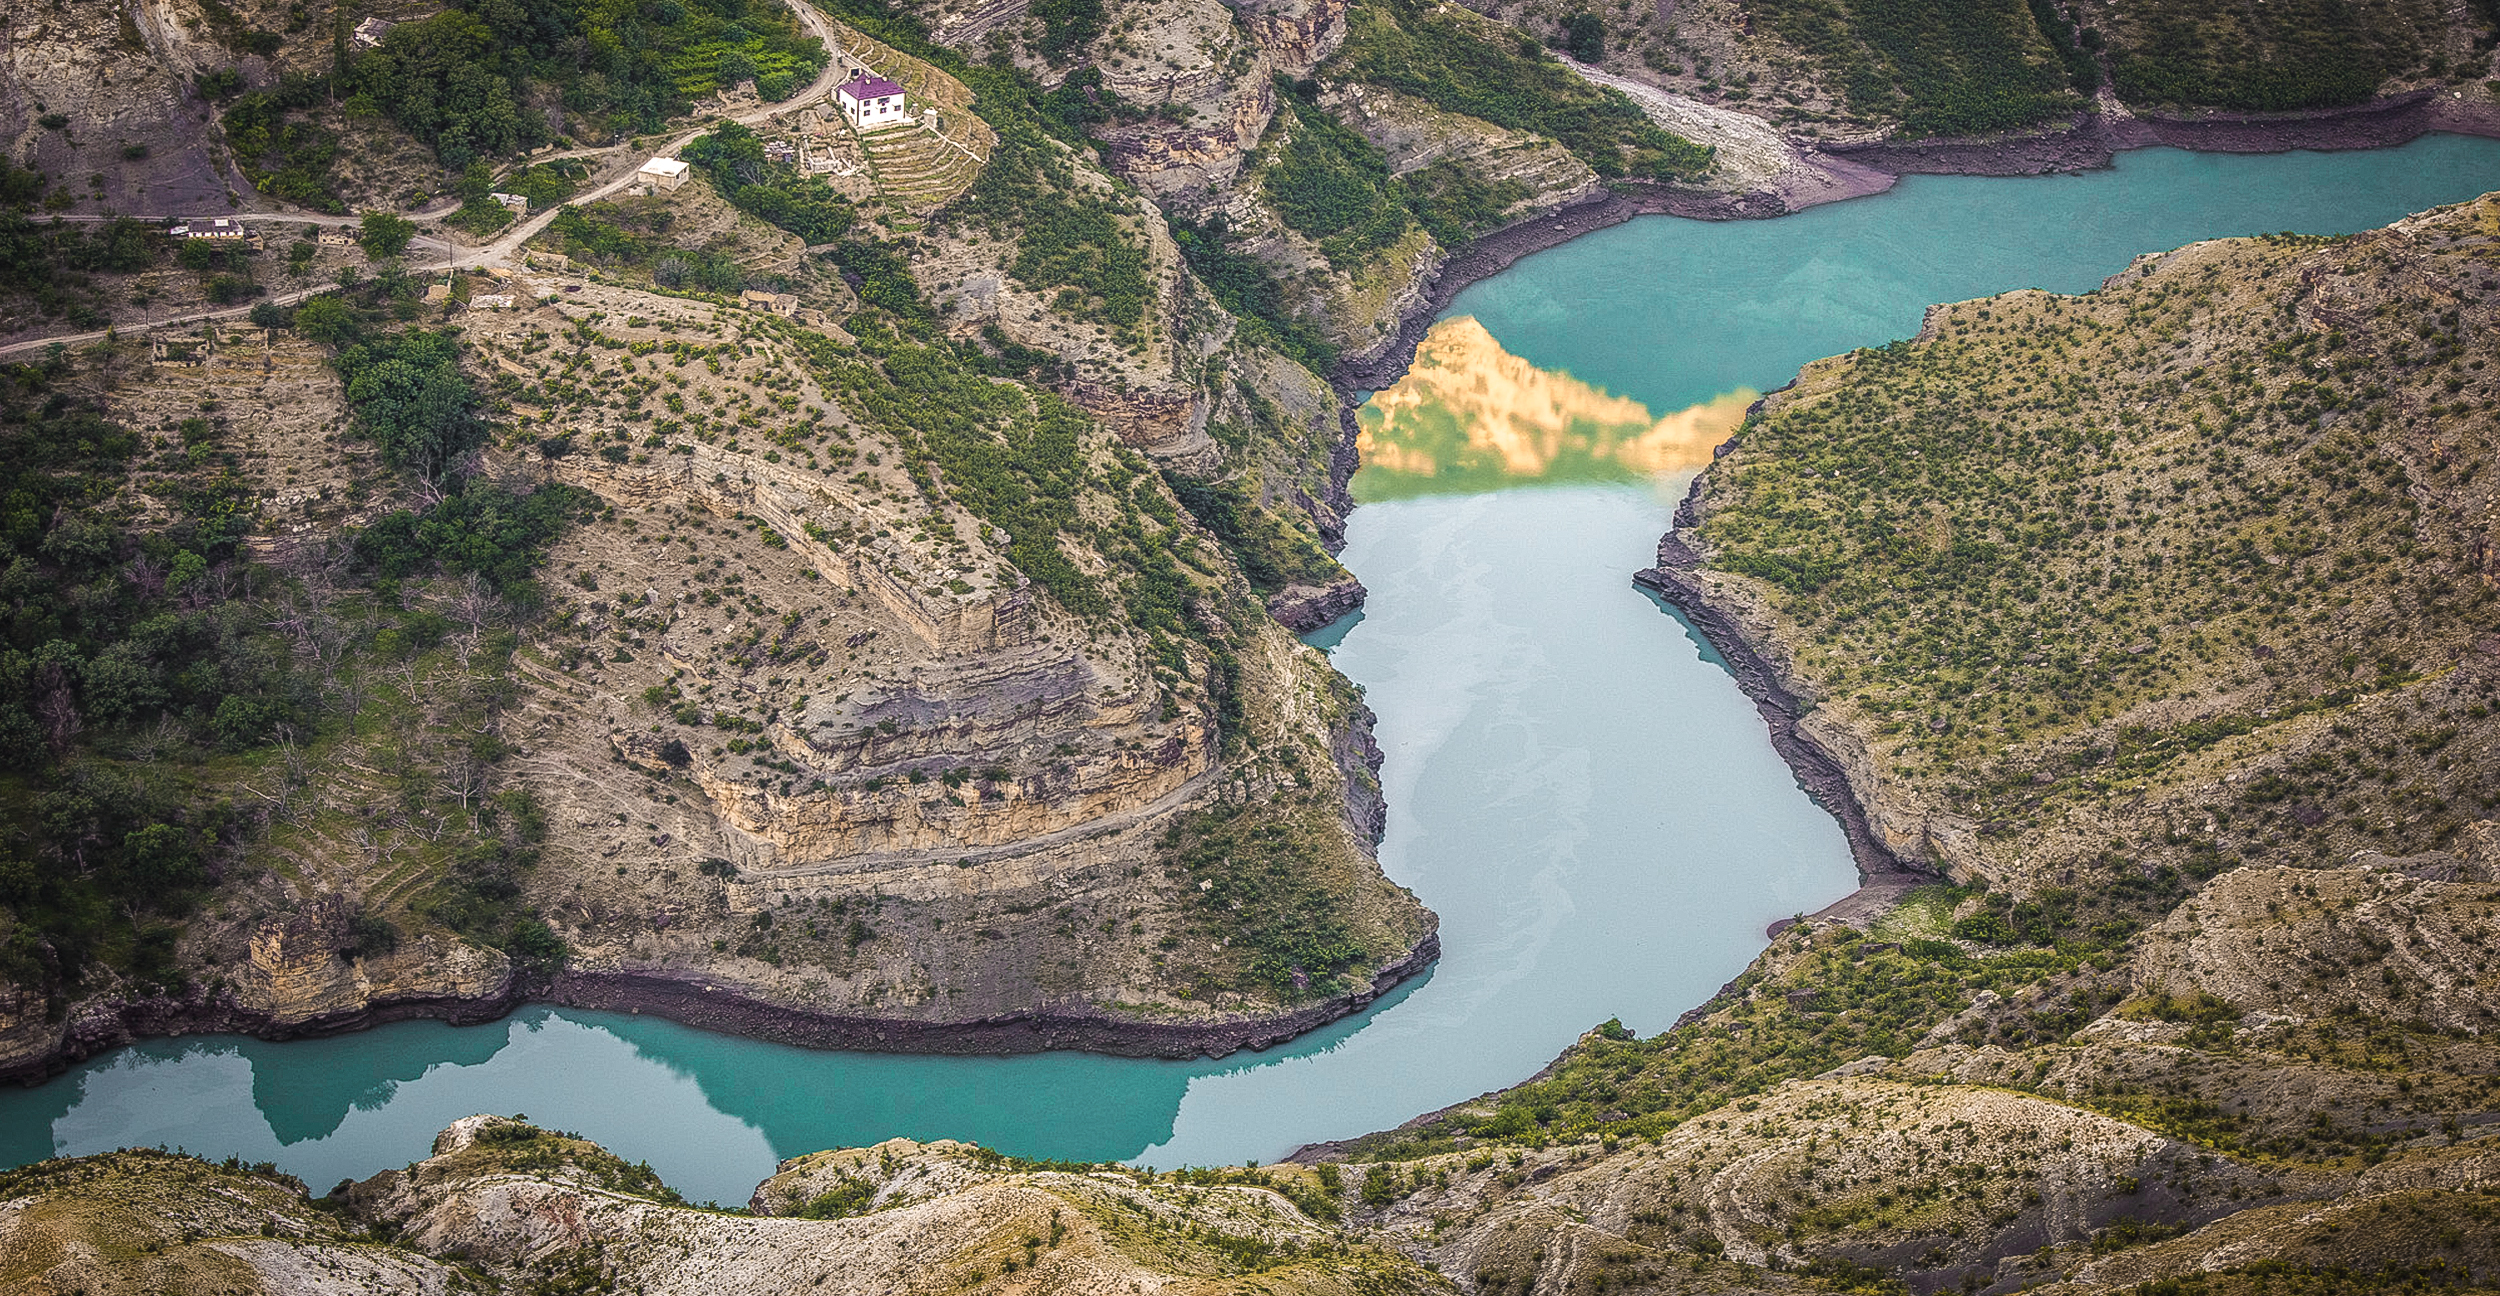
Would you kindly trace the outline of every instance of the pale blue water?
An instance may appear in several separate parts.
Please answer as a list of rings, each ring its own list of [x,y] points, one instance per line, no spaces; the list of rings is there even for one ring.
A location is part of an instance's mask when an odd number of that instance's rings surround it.
[[[1012,1058],[937,1058],[809,1052],[702,1033],[651,1018],[535,1009],[481,1028],[411,1022],[344,1038],[279,1045],[221,1037],[157,1042],[108,1055],[42,1087],[0,1094],[0,1164],[144,1143],[275,1162],[319,1188],[421,1157],[437,1128],[470,1111],[515,1112],[596,1138],[697,1198],[741,1201],[779,1156],[897,1136],[967,1138],[1024,1155],[1197,1164],[1273,1157],[1304,1141],[1359,1134],[1524,1078],[1583,1030],[1610,1016],[1653,1033],[1743,967],[1769,920],[1828,903],[1854,882],[1838,829],[1793,786],[1750,707],[1682,625],[1632,588],[1682,482],[1643,487],[1536,487],[1366,505],[1353,516],[1345,560],[1373,590],[1365,615],[1321,637],[1379,714],[1392,819],[1382,865],[1443,915],[1444,959],[1432,974],[1362,1015],[1267,1054],[1181,1064],[1057,1054]],[[1740,386],[1775,387],[1808,359],[1913,333],[1925,304],[2022,287],[2085,290],[2140,251],[2256,231],[2343,232],[2500,187],[2500,142],[2435,137],[2386,153],[2231,157],[2139,152],[2108,173],[2020,180],[1910,178],[1891,194],[1763,223],[1640,220],[1532,258],[1459,298],[1511,352],[1668,411]]]
[[[1449,313],[1475,315],[1515,355],[1638,400],[1663,413],[1739,387],[1774,388],[1810,360],[1915,334],[1925,306],[2025,288],[2088,291],[2137,255],[2211,238],[2273,232],[2342,233],[2382,226],[2408,214],[2500,189],[2500,140],[2433,134],[2396,150],[2223,156],[2162,149],[2122,154],[2113,170],[2034,178],[1908,177],[1887,194],[1820,207],[1776,220],[1709,223],[1650,217],[1607,229],[1544,253],[1461,293]]]

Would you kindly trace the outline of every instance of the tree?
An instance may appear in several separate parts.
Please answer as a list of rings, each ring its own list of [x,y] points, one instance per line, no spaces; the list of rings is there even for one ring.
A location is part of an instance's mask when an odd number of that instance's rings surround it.
[[[334,345],[344,343],[355,335],[356,323],[353,313],[342,298],[334,294],[324,294],[303,302],[294,313],[294,327],[304,337],[319,344]]]
[[[396,257],[402,253],[415,235],[416,229],[413,223],[392,213],[382,212],[367,212],[362,218],[359,241],[370,258],[378,259]]]
[[[1602,18],[1595,14],[1583,11],[1571,14],[1564,22],[1565,46],[1575,60],[1593,64],[1603,60],[1605,49],[1605,27]]]

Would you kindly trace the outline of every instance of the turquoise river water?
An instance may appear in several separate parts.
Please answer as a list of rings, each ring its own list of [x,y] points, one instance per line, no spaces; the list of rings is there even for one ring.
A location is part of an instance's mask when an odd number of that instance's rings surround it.
[[[1743,967],[1772,919],[1828,904],[1855,881],[1838,827],[1799,791],[1732,681],[1686,627],[1631,586],[1703,450],[1615,456],[1616,471],[1552,471],[1554,437],[1607,441],[1606,418],[1634,425],[1782,382],[1805,360],[1912,334],[1926,304],[2024,287],[2085,291],[2139,252],[2258,231],[2344,232],[2500,187],[2500,142],[2434,136],[2394,151],[2249,157],[2137,152],[2104,173],[2031,179],[1909,178],[1891,193],[1762,223],[1641,219],[1533,257],[1462,295],[1449,314],[1473,317],[1499,346],[1447,351],[1537,390],[1550,427],[1416,388],[1442,439],[1400,444],[1401,413],[1367,423],[1367,450],[1400,472],[1366,470],[1344,560],[1372,589],[1368,610],[1314,638],[1366,692],[1379,717],[1391,818],[1382,864],[1443,916],[1444,957],[1434,970],[1361,1015],[1267,1053],[1183,1064],[1066,1054],[960,1059],[814,1052],[712,1035],[649,1018],[536,1008],[478,1028],[415,1022],[337,1038],[277,1045],[220,1036],[152,1042],[106,1055],[44,1085],[0,1094],[0,1165],[140,1143],[275,1162],[316,1187],[420,1158],[439,1127],[471,1111],[519,1112],[647,1161],[692,1198],[740,1202],[780,1156],[898,1136],[970,1138],[1017,1154],[1182,1165],[1272,1158],[1305,1141],[1358,1134],[1526,1077],[1584,1029],[1611,1016],[1652,1034]],[[1510,472],[1488,488],[1480,472],[1433,474],[1455,436]]]

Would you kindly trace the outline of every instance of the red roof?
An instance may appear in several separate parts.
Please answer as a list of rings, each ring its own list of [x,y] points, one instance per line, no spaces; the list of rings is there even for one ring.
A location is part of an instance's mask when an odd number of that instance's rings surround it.
[[[841,93],[856,100],[867,100],[904,94],[903,87],[890,80],[878,77],[855,76],[853,80],[839,87]]]

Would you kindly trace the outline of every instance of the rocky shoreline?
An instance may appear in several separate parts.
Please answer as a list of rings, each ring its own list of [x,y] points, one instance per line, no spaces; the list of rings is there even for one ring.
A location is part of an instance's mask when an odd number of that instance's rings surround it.
[[[1435,962],[1440,953],[1436,921],[1405,954],[1378,969],[1363,989],[1274,1015],[1178,1023],[1118,1016],[1082,1005],[966,1021],[932,1022],[816,1013],[747,997],[729,984],[633,973],[561,973],[550,979],[514,977],[490,995],[474,998],[426,996],[374,1001],[352,1010],[289,1020],[240,1002],[228,991],[82,1004],[55,1047],[0,1064],[0,1080],[39,1084],[101,1054],[148,1039],[208,1034],[236,1034],[273,1042],[330,1037],[408,1020],[438,1020],[457,1027],[490,1023],[533,1004],[659,1016],[689,1026],[737,1036],[813,1048],[979,1056],[1071,1049],[1116,1056],[1185,1059],[1267,1049],[1359,1011]]]
[[[637,974],[566,974],[547,995],[532,999],[566,1007],[657,1015],[682,1024],[739,1037],[812,1048],[920,1054],[997,1055],[1071,1049],[1115,1056],[1170,1059],[1217,1058],[1239,1050],[1263,1050],[1365,1009],[1397,985],[1429,967],[1440,954],[1437,930],[1428,931],[1406,954],[1377,970],[1365,989],[1274,1016],[1195,1022],[1159,1022],[1147,1018],[1115,1016],[1084,1005],[966,1021],[932,1022],[812,1013],[745,997],[726,985]]]
[[[1908,889],[1937,876],[1897,857],[1876,835],[1865,809],[1839,760],[1799,728],[1807,709],[1732,616],[1713,604],[1699,574],[1700,558],[1672,531],[1660,541],[1658,566],[1634,573],[1633,582],[1673,606],[1723,658],[1725,665],[1766,725],[1774,748],[1812,800],[1839,821],[1860,875],[1859,888],[1806,918],[1812,921],[1846,921],[1863,926],[1888,908]],[[1792,917],[1771,923],[1765,934],[1775,936],[1798,920]]]
[[[289,1013],[256,1004],[223,981],[178,995],[93,998],[71,1006],[67,1020],[49,1021],[41,1001],[0,1002],[0,1080],[39,1084],[95,1056],[151,1038],[233,1033],[273,1042],[326,1037],[408,1020],[431,1019],[458,1026],[486,1024],[532,1004],[657,1015],[699,1029],[807,1047],[881,1052],[992,1055],[1071,1049],[1117,1056],[1183,1059],[1265,1050],[1369,1007],[1388,991],[1428,969],[1439,958],[1438,916],[1424,909],[1425,927],[1406,951],[1374,971],[1362,989],[1276,1013],[1168,1021],[1119,1014],[1082,1002],[958,1021],[928,1021],[812,1011],[753,998],[731,983],[695,975],[533,969],[486,949],[495,975],[476,981],[476,994],[445,993],[439,977],[412,993],[377,993],[346,1008]],[[1348,723],[1335,729],[1329,746],[1341,773],[1345,823],[1376,847],[1385,828],[1387,810],[1377,779],[1383,756],[1372,734],[1373,713],[1357,701]],[[286,967],[262,969],[275,980],[339,987],[391,981],[391,975],[337,953],[321,932],[289,929],[264,952]],[[288,963],[282,948],[318,949],[312,968]],[[1354,604],[1362,587],[1348,579]],[[425,958],[403,950],[398,961]]]
[[[78,1005],[56,1045],[0,1062],[0,1082],[15,1081],[32,1087],[99,1055],[150,1039],[211,1034],[235,1034],[272,1042],[329,1037],[411,1020],[437,1020],[456,1027],[491,1023],[536,1000],[521,979],[513,978],[492,994],[478,997],[427,995],[375,1000],[350,1011],[292,1019],[238,1001],[231,990],[196,989],[187,995],[92,1001]]]

